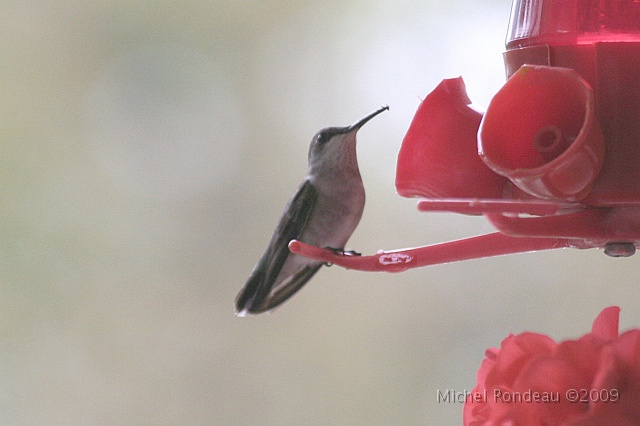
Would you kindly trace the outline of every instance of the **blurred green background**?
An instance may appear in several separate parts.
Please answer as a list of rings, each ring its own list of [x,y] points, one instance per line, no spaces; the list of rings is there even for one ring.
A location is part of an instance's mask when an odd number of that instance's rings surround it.
[[[358,154],[368,198],[364,216],[348,247],[363,252],[423,245],[492,231],[484,218],[418,213],[415,200],[402,199],[394,193],[396,154],[419,101],[444,78],[464,76],[471,99],[484,106],[503,83],[502,53],[510,8],[510,0],[442,1],[383,0],[297,1],[3,1],[0,7],[0,382],[0,424],[309,425],[460,425],[463,405],[437,402],[437,390],[471,390],[486,348],[498,345],[510,332],[539,331],[560,339],[582,336],[601,309],[614,303],[622,307],[621,329],[640,325],[640,300],[636,295],[638,259],[612,260],[598,251],[567,250],[473,261],[390,274],[361,273],[335,267],[323,269],[296,297],[271,314],[239,319],[233,313],[233,301],[267,243],[283,207],[306,172],[307,143],[318,128],[349,124],[385,103],[392,108],[360,131]]]

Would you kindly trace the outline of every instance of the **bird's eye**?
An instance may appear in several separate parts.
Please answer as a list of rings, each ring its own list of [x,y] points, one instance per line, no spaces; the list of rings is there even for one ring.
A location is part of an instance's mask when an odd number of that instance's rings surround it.
[[[322,144],[328,141],[329,137],[327,136],[329,135],[324,132],[320,132],[317,136],[317,141]]]

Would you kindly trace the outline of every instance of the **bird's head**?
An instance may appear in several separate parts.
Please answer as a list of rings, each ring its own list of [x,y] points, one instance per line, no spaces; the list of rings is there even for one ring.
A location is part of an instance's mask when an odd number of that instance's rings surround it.
[[[310,143],[308,159],[309,163],[309,172],[312,176],[316,172],[330,171],[335,168],[343,169],[350,166],[357,168],[357,163],[355,157],[355,151],[356,133],[363,125],[377,115],[390,108],[388,106],[384,106],[353,124],[346,127],[331,127],[325,128],[316,133]]]

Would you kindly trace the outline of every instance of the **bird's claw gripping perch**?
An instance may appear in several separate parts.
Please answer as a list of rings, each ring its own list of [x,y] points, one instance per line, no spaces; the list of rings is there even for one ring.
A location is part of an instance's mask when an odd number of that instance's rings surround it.
[[[362,256],[362,253],[357,252],[353,250],[347,250],[336,248],[327,247],[327,249],[332,251],[334,254],[344,256]]]

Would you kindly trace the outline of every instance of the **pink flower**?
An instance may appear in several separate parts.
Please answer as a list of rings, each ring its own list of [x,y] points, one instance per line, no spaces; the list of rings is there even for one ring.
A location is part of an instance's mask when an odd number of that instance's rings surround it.
[[[488,349],[477,374],[477,384],[472,393],[479,397],[466,399],[464,410],[463,421],[466,426],[487,425],[640,425],[640,329],[632,329],[618,336],[619,307],[610,307],[603,310],[593,323],[592,331],[577,340],[570,340],[557,343],[547,336],[528,332],[517,335],[510,335],[502,341],[500,349]]]

